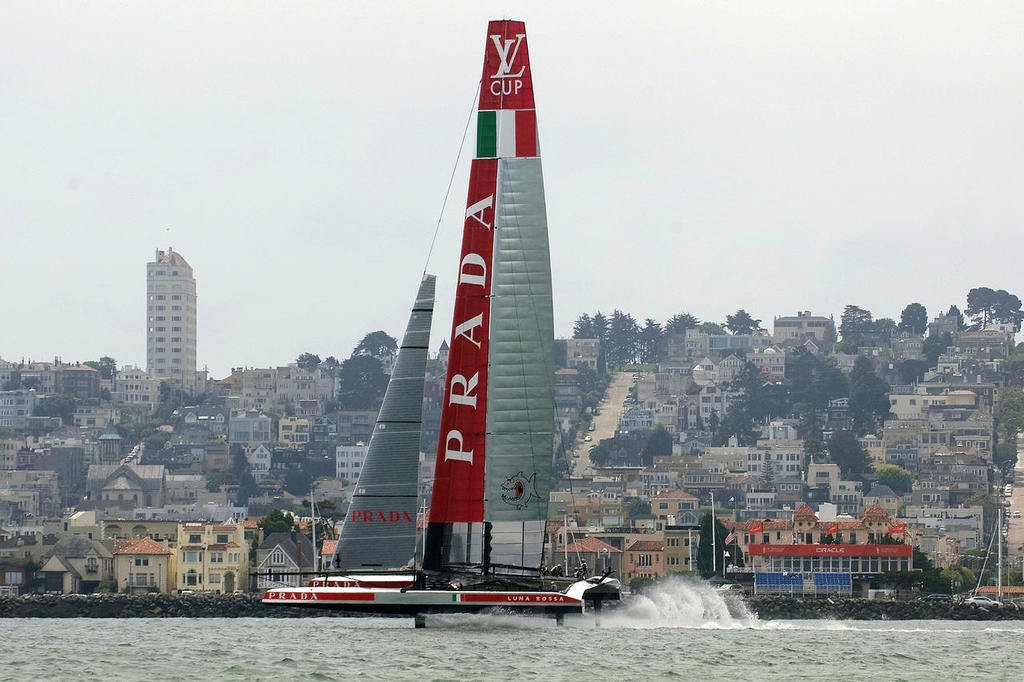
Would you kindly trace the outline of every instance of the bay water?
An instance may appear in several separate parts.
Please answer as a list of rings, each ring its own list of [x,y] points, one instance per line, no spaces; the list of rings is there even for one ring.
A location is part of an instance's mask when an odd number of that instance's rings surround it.
[[[415,629],[411,618],[344,617],[272,618],[0,619],[0,682],[35,680],[163,682],[334,680],[432,681],[683,680],[852,680],[1024,680],[1024,621],[942,621],[760,620],[704,584],[671,582],[602,616],[598,627],[592,618],[567,619],[562,627],[550,619],[495,615],[431,616],[425,629]]]

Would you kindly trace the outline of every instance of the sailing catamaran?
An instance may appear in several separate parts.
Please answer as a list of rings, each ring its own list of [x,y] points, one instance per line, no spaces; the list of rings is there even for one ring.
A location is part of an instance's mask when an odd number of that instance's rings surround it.
[[[497,610],[561,616],[619,598],[619,581],[606,575],[565,582],[542,575],[544,537],[552,470],[555,418],[551,276],[542,175],[525,25],[517,21],[489,22],[477,117],[477,153],[472,162],[436,466],[422,552],[417,568],[416,541],[418,450],[423,384],[435,278],[424,276],[333,560],[333,567],[344,574],[313,579],[309,587],[270,589],[264,596],[264,603],[417,616],[418,627],[427,613]]]

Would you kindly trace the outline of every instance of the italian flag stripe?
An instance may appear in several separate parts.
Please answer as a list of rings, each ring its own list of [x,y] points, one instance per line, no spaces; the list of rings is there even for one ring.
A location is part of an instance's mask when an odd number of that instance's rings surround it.
[[[538,156],[536,124],[536,114],[534,110],[478,111],[477,148],[477,158],[533,157]]]
[[[477,143],[477,158],[493,158],[497,157],[497,130],[496,111],[479,111],[478,116]]]

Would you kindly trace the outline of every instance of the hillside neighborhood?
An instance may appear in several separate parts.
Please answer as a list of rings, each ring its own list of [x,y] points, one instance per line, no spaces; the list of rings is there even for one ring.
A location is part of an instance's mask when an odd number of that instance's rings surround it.
[[[983,313],[970,325],[956,309],[927,321],[912,303],[899,325],[849,305],[841,321],[807,312],[774,318],[769,331],[740,310],[725,327],[684,318],[622,334],[623,314],[579,318],[574,338],[556,340],[556,448],[552,454],[560,480],[549,500],[546,566],[569,572],[583,565],[613,572],[634,587],[677,572],[716,576],[758,592],[867,594],[916,585],[892,576],[930,569],[952,594],[995,580],[995,559],[986,559],[999,517],[1007,588],[1020,585],[1023,530],[1013,487],[1017,432],[1024,415],[1015,333],[1020,329],[1019,299],[1014,316]],[[326,569],[358,475],[394,353],[393,339],[379,332],[344,363],[307,353],[285,367],[237,368],[221,380],[196,371],[168,375],[103,359],[88,362],[0,361],[0,593],[247,591],[300,582],[305,573]],[[421,448],[423,501],[432,477],[447,346],[442,344],[428,369]],[[157,251],[161,267],[187,267],[182,258]]]

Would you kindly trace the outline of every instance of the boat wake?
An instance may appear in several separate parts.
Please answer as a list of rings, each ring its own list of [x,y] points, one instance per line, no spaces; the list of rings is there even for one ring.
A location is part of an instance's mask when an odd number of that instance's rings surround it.
[[[749,611],[741,599],[735,595],[722,593],[706,582],[681,578],[669,578],[648,589],[641,595],[635,595],[625,599],[619,607],[605,614],[601,620],[601,627],[621,627],[655,628],[671,627],[724,629],[723,628],[754,628],[758,622],[757,616]]]

